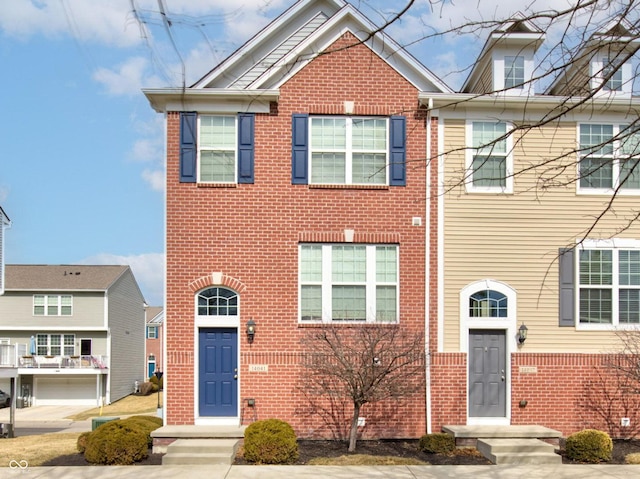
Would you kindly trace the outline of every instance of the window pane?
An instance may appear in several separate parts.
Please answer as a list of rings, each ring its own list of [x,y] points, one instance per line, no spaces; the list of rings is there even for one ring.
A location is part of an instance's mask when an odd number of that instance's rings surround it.
[[[48,353],[48,335],[39,334],[37,335],[36,336],[36,345],[37,343],[36,354],[39,355],[47,355]]]
[[[237,294],[230,290],[225,288],[210,288],[203,291],[198,294],[198,306],[197,310],[199,315],[215,315],[234,316],[238,314],[238,298]]]
[[[231,151],[216,151],[202,150],[200,160],[200,181],[207,182],[235,182],[235,152]]]
[[[580,323],[609,324],[612,322],[612,291],[609,289],[580,289]]]
[[[303,285],[301,288],[301,319],[304,321],[322,321],[322,307],[321,286],[309,286]]]
[[[382,119],[354,119],[352,123],[352,146],[355,151],[360,150],[386,150],[386,140],[387,136],[386,127],[386,120]]]
[[[397,303],[396,296],[396,286],[378,286],[376,289],[376,322],[395,322],[397,318],[396,307]]]
[[[620,160],[620,187],[623,189],[640,189],[640,159],[628,159],[624,160]]]
[[[235,117],[229,116],[210,116],[204,115],[200,117],[200,148],[214,148],[235,150],[236,144]]]
[[[473,176],[473,186],[490,187],[506,187],[506,161],[505,157],[491,157],[475,156],[472,164]]]
[[[640,154],[640,131],[637,125],[621,125],[619,134],[621,145],[621,153],[626,156],[632,156]]]
[[[386,184],[386,172],[385,168],[386,164],[386,154],[353,154],[352,159],[352,182],[356,184]]]
[[[332,320],[365,321],[366,317],[366,288],[363,286],[332,286]]]
[[[580,186],[588,188],[612,188],[613,184],[613,163],[611,159],[591,158],[583,158],[580,162]]]
[[[305,245],[301,247],[301,280],[306,282],[309,281],[313,281],[317,282],[322,280],[322,247],[319,245]]]
[[[48,296],[47,297],[47,315],[49,315],[54,316],[59,315],[58,304],[59,297],[50,295]]]
[[[524,56],[506,56],[504,59],[504,66],[505,70],[504,74],[505,88],[512,88],[519,85],[521,87],[524,82]]]
[[[640,286],[640,251],[636,250],[627,251],[622,249],[619,253],[619,283],[622,285],[629,285]]]
[[[312,183],[322,183],[343,184],[346,182],[345,171],[346,173],[345,157],[344,153],[313,153],[311,157],[311,179]]]
[[[580,127],[580,148],[582,155],[604,156],[613,154],[613,125],[583,124]]]
[[[332,251],[332,280],[335,282],[362,282],[366,281],[366,251],[365,246],[333,246]]]
[[[346,146],[346,120],[342,118],[312,118],[311,123],[311,148],[315,150],[344,150]]]
[[[72,297],[67,295],[65,295],[61,297],[61,310],[60,314],[63,315],[71,315],[72,313]]]
[[[612,271],[612,250],[584,250],[580,252],[579,280],[581,285],[611,285],[613,276]]]
[[[640,290],[632,290],[622,289],[619,293],[619,319],[620,323],[629,324],[631,323],[636,324],[640,323]]]
[[[396,247],[392,246],[378,246],[376,249],[376,282],[396,282],[397,278],[397,268]]]
[[[473,122],[472,125],[472,147],[480,149],[479,154],[487,155],[494,154],[506,154],[506,140],[504,139],[493,143],[496,139],[502,136],[506,133],[506,124],[501,122],[497,123],[487,122]]]
[[[616,67],[615,62],[611,59],[607,58],[603,58],[603,64],[602,77],[607,78],[610,74],[611,76],[602,88],[606,91],[622,91],[622,70],[619,66],[616,71]]]

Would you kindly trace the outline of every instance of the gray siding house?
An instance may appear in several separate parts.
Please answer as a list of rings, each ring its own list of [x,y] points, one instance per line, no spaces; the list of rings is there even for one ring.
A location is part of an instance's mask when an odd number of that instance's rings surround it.
[[[97,406],[115,401],[133,392],[135,381],[142,379],[145,362],[145,322],[144,299],[129,266],[43,265],[5,265],[5,293],[0,298],[0,344],[10,347],[10,353],[0,358],[0,368],[17,368],[18,375],[17,394],[19,407],[34,405],[78,405]],[[8,387],[0,377],[0,389]]]

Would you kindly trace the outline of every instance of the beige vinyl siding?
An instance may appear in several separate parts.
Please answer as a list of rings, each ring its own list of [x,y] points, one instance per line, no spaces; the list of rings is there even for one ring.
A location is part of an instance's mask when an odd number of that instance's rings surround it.
[[[546,171],[534,170],[514,178],[514,194],[468,194],[462,185],[455,187],[444,196],[444,351],[458,351],[460,334],[460,289],[474,281],[490,279],[508,284],[517,291],[517,324],[525,323],[529,329],[526,352],[602,352],[610,349],[616,338],[612,332],[578,331],[572,327],[558,328],[558,273],[557,258],[558,248],[573,244],[584,235],[596,216],[606,207],[610,196],[576,195],[576,183],[545,190],[539,188],[538,177]],[[564,154],[576,144],[576,123],[562,123],[531,132],[514,149],[514,168],[516,172],[535,163]],[[640,224],[616,236],[623,216],[628,216],[638,203],[638,197],[628,196],[616,199],[616,214],[607,214],[589,238],[640,238]],[[445,121],[445,152],[464,145],[464,120]],[[447,154],[445,161],[446,182],[451,186],[464,170],[464,152]],[[571,155],[564,161],[565,175],[557,178],[559,182],[572,179],[576,173],[575,156]]]
[[[109,326],[111,334],[110,369],[109,400],[112,402],[132,393],[135,381],[144,380],[146,363],[145,358],[145,324],[144,301],[131,270],[127,269],[108,290],[108,304]]]
[[[79,292],[22,292],[5,291],[0,301],[0,327],[13,328],[17,327],[40,328],[62,327],[67,328],[86,328],[90,327],[101,328],[105,327],[104,293],[100,292],[93,293]],[[33,316],[33,294],[69,294],[73,297],[72,304],[72,316]]]

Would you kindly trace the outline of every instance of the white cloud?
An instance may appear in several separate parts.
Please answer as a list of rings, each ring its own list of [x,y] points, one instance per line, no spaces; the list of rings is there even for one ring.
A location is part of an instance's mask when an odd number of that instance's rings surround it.
[[[156,76],[149,74],[149,62],[145,58],[139,57],[131,57],[122,62],[116,69],[102,68],[98,68],[93,74],[93,79],[104,86],[108,94],[118,96],[118,95],[133,96],[140,95],[140,89],[145,88],[158,87],[163,86],[163,82]]]
[[[161,253],[149,253],[137,255],[123,256],[106,253],[103,253],[80,260],[78,264],[93,265],[128,265],[130,266],[144,297],[148,304],[153,305],[162,305],[164,301],[165,255]]]
[[[165,170],[155,170],[145,169],[142,173],[142,177],[151,187],[154,191],[158,191],[163,192],[165,189]]]
[[[9,188],[6,186],[0,185],[0,205],[8,198],[9,194]]]

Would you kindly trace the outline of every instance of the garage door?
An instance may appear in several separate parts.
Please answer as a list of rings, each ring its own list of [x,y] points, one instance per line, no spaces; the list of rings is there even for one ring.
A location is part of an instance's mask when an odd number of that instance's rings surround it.
[[[49,377],[35,378],[35,405],[41,406],[46,405],[80,405],[97,406],[96,377],[92,376],[90,377],[70,377],[66,378],[62,377],[51,378]]]

